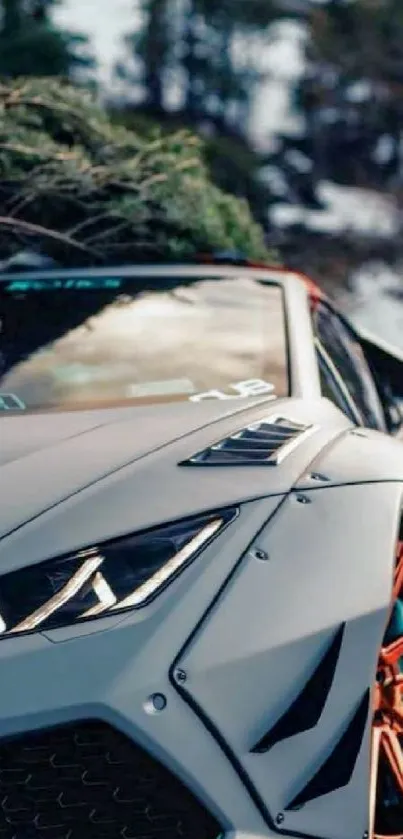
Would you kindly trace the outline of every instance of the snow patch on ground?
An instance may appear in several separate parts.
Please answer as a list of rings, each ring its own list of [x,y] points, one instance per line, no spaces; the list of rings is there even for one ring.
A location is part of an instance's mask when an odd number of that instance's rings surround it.
[[[125,34],[134,30],[139,21],[139,16],[133,8],[133,0],[83,0],[65,0],[61,6],[56,7],[53,17],[57,25],[64,27],[73,31],[88,34],[99,65],[98,70],[98,77],[102,84],[109,86],[115,62],[122,57],[124,50],[122,38]]]
[[[396,295],[403,294],[403,272],[395,271],[382,262],[364,264],[352,277],[353,292],[347,306],[348,314],[354,324],[366,329],[389,343],[403,349],[403,295],[400,300]]]
[[[325,180],[318,185],[318,197],[327,207],[322,210],[309,210],[301,206],[279,203],[273,206],[270,211],[271,220],[276,225],[283,227],[298,224],[302,224],[313,230],[324,233],[357,233],[367,236],[375,236],[379,238],[389,238],[398,234],[400,223],[399,213],[395,203],[390,197],[371,190],[341,186]]]

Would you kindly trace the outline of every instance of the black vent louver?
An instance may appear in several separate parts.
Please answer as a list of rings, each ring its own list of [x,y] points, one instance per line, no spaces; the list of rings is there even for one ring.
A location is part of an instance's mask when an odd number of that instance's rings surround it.
[[[350,783],[361,749],[368,717],[370,704],[370,691],[366,690],[350,722],[329,756],[318,770],[314,776],[290,803],[285,809],[290,811],[299,809],[315,799],[333,792],[346,786]]]
[[[277,743],[313,728],[318,724],[324,709],[333,683],[341,649],[345,628],[345,623],[338,630],[314,671],[296,698],[275,724],[252,748],[251,752],[257,754],[263,754],[267,752]]]
[[[194,455],[181,465],[211,466],[268,465],[278,465],[302,439],[315,430],[314,426],[298,424],[285,418],[277,416],[270,416],[238,431],[232,435],[221,440],[210,447]]]

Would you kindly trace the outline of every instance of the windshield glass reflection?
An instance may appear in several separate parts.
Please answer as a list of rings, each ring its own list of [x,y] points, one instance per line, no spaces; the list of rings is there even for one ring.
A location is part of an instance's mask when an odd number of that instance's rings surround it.
[[[181,279],[164,288],[164,279],[153,280],[154,288],[147,287],[138,280],[122,280],[117,288],[76,289],[48,287],[45,282],[34,288],[11,282],[0,288],[1,351],[0,360],[0,395],[4,401],[15,399],[13,409],[61,409],[194,398],[197,394],[215,389],[231,396],[231,387],[238,382],[255,378],[267,384],[278,395],[286,395],[288,388],[282,290],[277,286],[258,283],[246,276],[233,279],[201,279],[187,284]]]

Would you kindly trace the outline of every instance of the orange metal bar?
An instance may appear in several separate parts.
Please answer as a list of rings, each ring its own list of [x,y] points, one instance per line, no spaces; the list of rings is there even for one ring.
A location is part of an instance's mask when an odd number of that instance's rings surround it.
[[[402,829],[403,827],[403,754],[399,739],[403,734],[403,674],[400,670],[399,660],[403,657],[403,637],[399,637],[396,641],[382,649],[379,657],[377,679],[374,694],[374,716],[371,749],[370,788],[370,836],[374,839],[403,839],[403,834],[383,835],[375,834],[375,822],[377,802],[377,785],[381,752],[386,759],[398,790],[402,797]],[[396,562],[393,588],[392,607],[403,592],[403,542],[398,541],[396,552]]]

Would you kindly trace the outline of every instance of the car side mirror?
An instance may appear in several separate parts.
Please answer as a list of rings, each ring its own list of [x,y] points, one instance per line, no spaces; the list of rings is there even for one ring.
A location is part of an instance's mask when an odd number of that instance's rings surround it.
[[[382,401],[388,428],[391,433],[395,433],[403,427],[403,352],[398,348],[389,345],[367,333],[360,332],[358,337],[365,356],[375,379],[379,394]]]

